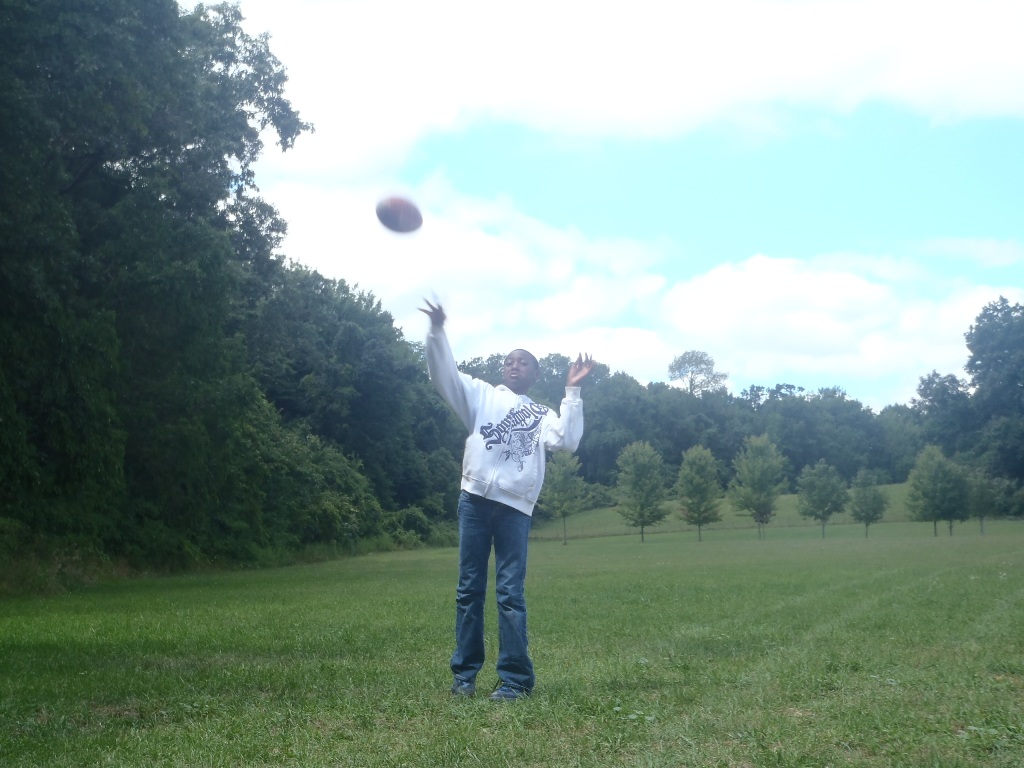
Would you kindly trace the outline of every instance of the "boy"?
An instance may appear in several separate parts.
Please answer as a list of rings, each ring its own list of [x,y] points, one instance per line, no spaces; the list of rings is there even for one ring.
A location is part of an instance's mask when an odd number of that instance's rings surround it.
[[[451,691],[454,696],[474,696],[476,677],[484,662],[484,612],[490,551],[494,544],[499,638],[497,669],[500,684],[488,697],[494,701],[510,701],[529,696],[535,684],[534,666],[528,654],[525,591],[527,546],[533,511],[544,479],[545,450],[576,450],[584,430],[580,384],[595,366],[591,357],[579,355],[569,368],[565,397],[558,412],[530,400],[526,393],[541,377],[538,360],[526,350],[516,349],[505,358],[503,384],[496,387],[459,372],[444,331],[445,314],[442,307],[428,302],[422,310],[432,321],[427,338],[427,362],[431,380],[468,429],[458,509],[459,535],[459,576],[456,605],[456,647],[450,663],[454,679]]]

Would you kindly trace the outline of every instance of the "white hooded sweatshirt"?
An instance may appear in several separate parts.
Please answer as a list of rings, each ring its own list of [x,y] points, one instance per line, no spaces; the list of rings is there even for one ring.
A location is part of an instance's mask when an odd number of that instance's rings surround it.
[[[503,385],[495,386],[459,372],[443,328],[432,327],[427,337],[426,353],[430,377],[439,392],[469,429],[463,460],[461,489],[469,493],[502,503],[528,515],[532,514],[544,480],[546,450],[576,450],[583,434],[583,413],[579,387],[567,387],[559,412],[533,401],[525,395],[518,395]]]

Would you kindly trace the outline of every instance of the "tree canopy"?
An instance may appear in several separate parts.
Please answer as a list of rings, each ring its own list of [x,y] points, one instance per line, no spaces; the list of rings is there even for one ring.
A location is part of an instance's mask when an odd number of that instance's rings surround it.
[[[669,380],[674,381],[681,381],[684,391],[692,395],[698,395],[722,389],[728,379],[728,373],[715,371],[715,362],[712,356],[705,352],[697,350],[690,350],[674,358],[668,368]]]
[[[975,451],[981,458],[983,465],[990,474],[1024,482],[1024,305],[1009,303],[1003,296],[985,306],[965,336],[970,355],[966,365],[974,392],[971,396],[979,424]]]

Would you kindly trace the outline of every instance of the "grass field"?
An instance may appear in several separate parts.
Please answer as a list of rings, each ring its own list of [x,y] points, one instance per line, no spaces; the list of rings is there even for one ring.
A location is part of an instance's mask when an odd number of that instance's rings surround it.
[[[751,529],[717,529],[698,543],[692,532],[602,537],[532,543],[528,589],[532,649],[539,683],[532,699],[508,704],[449,698],[455,568],[454,550],[420,550],[271,570],[142,580],[102,585],[56,597],[0,601],[0,766],[865,766],[1007,767],[1024,764],[1024,523],[996,521],[980,536],[975,524],[935,538],[928,524],[882,523],[865,539],[860,525],[835,526],[824,541],[815,525],[771,527],[762,542]],[[481,687],[492,682],[495,648],[491,645]],[[493,597],[487,637],[495,636]]]

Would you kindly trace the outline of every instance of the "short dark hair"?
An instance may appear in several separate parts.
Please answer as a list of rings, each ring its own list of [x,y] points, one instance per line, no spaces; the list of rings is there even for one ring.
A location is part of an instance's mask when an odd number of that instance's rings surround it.
[[[522,352],[529,357],[532,361],[535,367],[539,372],[540,368],[538,359],[529,351],[521,348],[517,348],[512,350],[506,355],[506,359],[513,352],[517,351]]]

